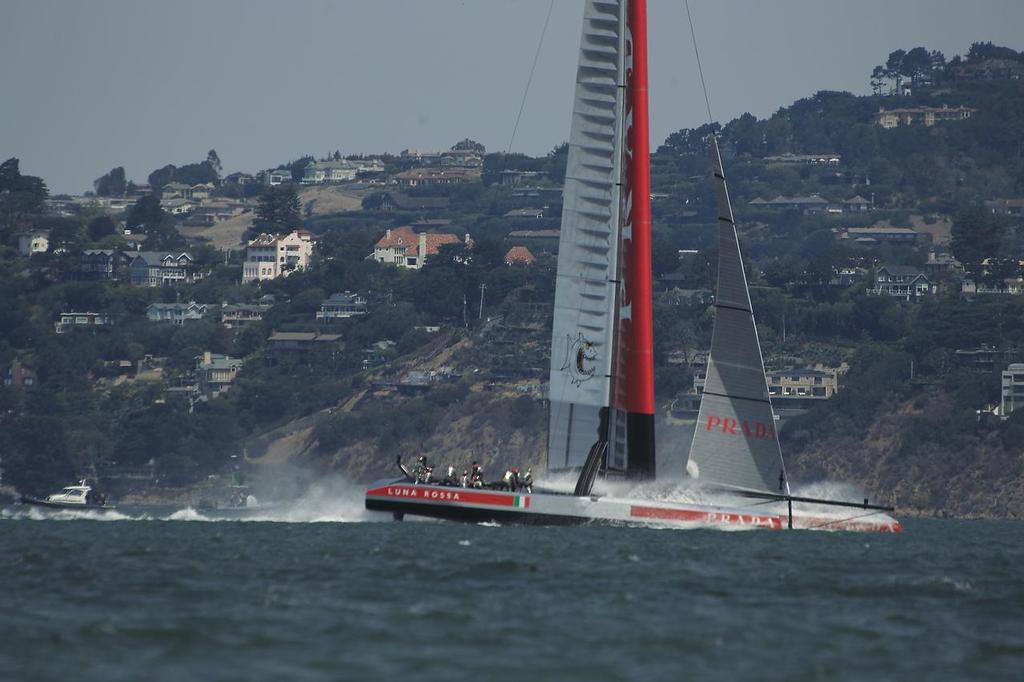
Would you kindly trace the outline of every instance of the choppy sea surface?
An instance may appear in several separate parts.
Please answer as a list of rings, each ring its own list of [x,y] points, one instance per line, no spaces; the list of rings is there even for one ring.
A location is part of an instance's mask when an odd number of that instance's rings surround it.
[[[907,520],[900,536],[822,532],[679,530],[622,527],[536,528],[467,525],[439,522],[374,522],[357,502],[341,510],[216,519],[193,510],[122,510],[113,514],[39,512],[13,506],[0,509],[0,680],[718,680],[1024,680],[1024,522]]]

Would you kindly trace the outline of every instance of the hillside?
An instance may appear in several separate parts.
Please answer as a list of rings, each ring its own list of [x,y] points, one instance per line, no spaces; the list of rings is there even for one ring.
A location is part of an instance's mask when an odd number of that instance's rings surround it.
[[[556,243],[545,231],[558,229],[566,146],[539,157],[489,153],[469,139],[431,156],[304,157],[262,174],[219,178],[219,159],[153,171],[149,193],[134,194],[124,212],[104,208],[105,197],[49,198],[43,179],[21,174],[15,158],[0,168],[0,354],[7,385],[0,387],[0,440],[5,484],[36,493],[86,474],[127,495],[186,489],[288,463],[365,480],[394,472],[394,457],[425,454],[441,466],[479,460],[493,473],[509,465],[542,467],[546,442],[546,389]],[[1023,517],[1020,416],[999,415],[1000,373],[1009,362],[1024,360],[1024,225],[1024,80],[991,77],[992,52],[1024,65],[1024,56],[980,43],[966,57],[893,67],[880,76],[876,95],[818,92],[762,120],[746,114],[719,127],[761,339],[769,371],[819,367],[834,369],[839,392],[788,418],[782,436],[793,480],[837,479],[862,487],[910,512]],[[669,413],[693,394],[713,324],[715,231],[704,127],[673,132],[652,157],[656,370],[663,471],[682,471],[689,432]],[[316,236],[310,267],[260,282],[242,284],[242,241],[248,231],[286,233],[300,227]],[[187,276],[154,286],[133,278],[130,264],[140,251],[190,255]],[[173,211],[193,200],[165,191],[177,187],[228,206],[241,201],[254,210],[201,227],[188,227]],[[434,245],[411,268],[371,258],[377,240],[399,227]],[[297,184],[311,164],[369,175],[309,186]],[[917,271],[928,284],[908,294],[884,279],[891,272]],[[360,309],[349,317],[324,314],[331,294],[361,299]],[[154,311],[194,303],[190,319],[163,323]],[[508,266],[504,257],[512,246],[529,246],[532,264]],[[44,230],[48,248],[26,254],[22,236]],[[98,250],[113,254],[109,277],[89,267]],[[229,380],[210,388],[210,371],[231,367]],[[106,184],[124,184],[123,169],[105,175]]]

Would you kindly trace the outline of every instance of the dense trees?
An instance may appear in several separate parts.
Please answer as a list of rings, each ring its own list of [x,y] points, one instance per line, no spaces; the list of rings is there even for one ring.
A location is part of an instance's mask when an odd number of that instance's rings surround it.
[[[147,180],[151,188],[157,192],[168,183],[177,182],[189,185],[218,182],[222,168],[220,159],[215,150],[211,149],[208,153],[205,161],[188,164],[180,167],[170,164],[164,166],[150,173]]]
[[[0,164],[0,225],[7,231],[13,231],[22,219],[33,214],[42,213],[44,199],[48,196],[47,187],[41,178],[21,174],[19,168],[19,159],[11,158]]]
[[[302,225],[301,206],[295,187],[289,183],[272,187],[268,187],[259,198],[259,203],[256,210],[256,219],[253,226],[254,231],[272,233],[289,231]]]
[[[1003,255],[1002,247],[1006,228],[1005,222],[982,206],[976,204],[962,208],[955,217],[952,228],[952,238],[951,245],[954,255],[964,266],[966,271],[974,277],[980,277],[982,270],[982,261],[989,258]]]
[[[127,188],[127,183],[124,168],[119,166],[114,168],[106,174],[95,180],[93,184],[95,193],[99,196],[123,196]]]

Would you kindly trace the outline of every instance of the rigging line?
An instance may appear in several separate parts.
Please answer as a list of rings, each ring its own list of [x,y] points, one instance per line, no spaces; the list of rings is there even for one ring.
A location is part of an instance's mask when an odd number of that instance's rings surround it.
[[[714,122],[711,111],[710,99],[703,72],[701,59],[695,35],[694,24],[690,9],[689,0],[685,0],[685,5],[691,33],[692,42],[694,47],[699,74],[705,100],[707,111],[709,124],[713,125]]]
[[[515,121],[509,143],[506,152],[506,157],[510,154],[520,121],[522,115],[524,110],[529,91],[538,61],[554,5],[554,0],[551,0],[549,6],[538,43],[521,102]]]

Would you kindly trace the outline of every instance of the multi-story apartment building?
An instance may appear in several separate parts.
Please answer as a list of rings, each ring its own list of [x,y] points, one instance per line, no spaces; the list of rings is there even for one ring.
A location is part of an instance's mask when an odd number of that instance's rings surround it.
[[[304,230],[294,230],[290,234],[284,235],[260,234],[248,244],[245,261],[243,265],[243,283],[266,280],[289,275],[293,272],[307,269],[310,265],[315,242],[312,233]]]

